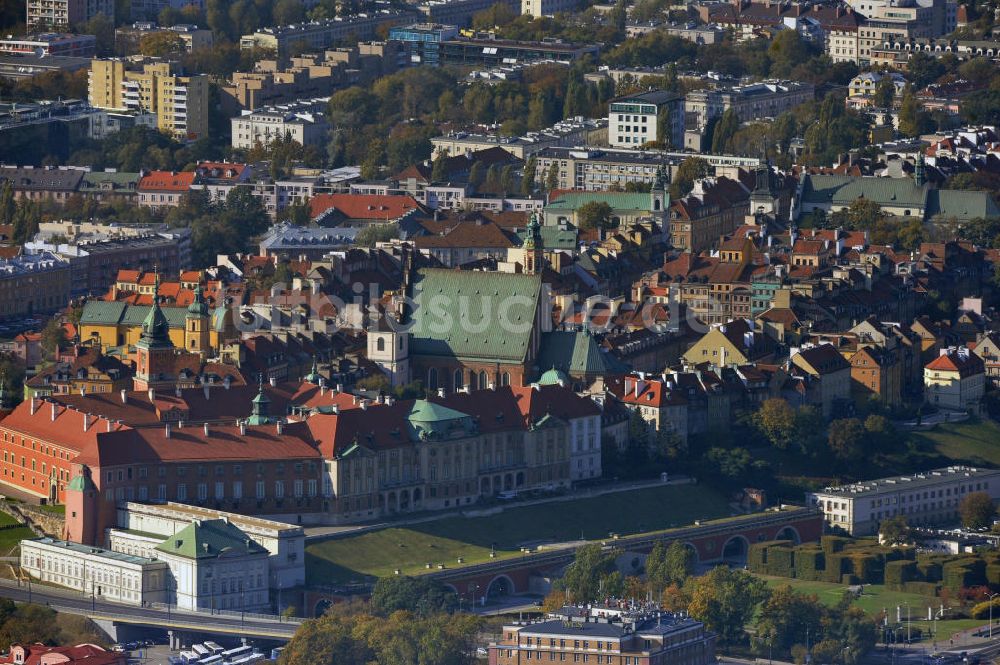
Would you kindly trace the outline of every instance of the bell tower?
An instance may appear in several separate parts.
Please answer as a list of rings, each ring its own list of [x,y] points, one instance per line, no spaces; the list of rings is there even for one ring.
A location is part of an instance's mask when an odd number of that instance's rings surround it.
[[[536,211],[531,214],[529,222],[526,228],[527,234],[523,244],[524,254],[524,273],[532,275],[539,274],[544,267],[543,254],[543,243],[540,230],[539,213]]]
[[[376,312],[372,317],[366,333],[367,353],[368,359],[377,364],[388,377],[393,388],[410,382],[409,351],[409,332],[382,312]]]
[[[200,282],[195,289],[193,302],[188,306],[185,318],[185,350],[194,353],[207,354],[209,343],[209,312],[208,307],[203,298]]]

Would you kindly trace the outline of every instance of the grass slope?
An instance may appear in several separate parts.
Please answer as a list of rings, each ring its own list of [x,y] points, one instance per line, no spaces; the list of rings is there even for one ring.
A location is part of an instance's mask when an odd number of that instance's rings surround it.
[[[519,547],[548,542],[606,538],[611,531],[622,535],[686,525],[696,520],[728,516],[729,509],[723,496],[711,489],[700,485],[678,485],[649,488],[575,500],[509,508],[496,515],[475,518],[455,517],[406,527],[389,527],[356,536],[329,540],[308,546],[306,553],[307,582],[320,584],[359,581],[366,577],[391,575],[397,567],[407,575],[425,571],[425,563],[455,565],[460,556],[468,563],[487,561],[494,543],[499,559],[520,556]]]
[[[946,458],[950,461],[995,466],[1000,464],[1000,426],[989,420],[949,424],[940,424],[928,431],[911,433],[910,438],[913,448],[921,454]]]
[[[35,538],[34,534],[28,527],[15,527],[17,528],[5,529],[0,530],[0,556],[13,556],[12,552],[19,544],[21,540],[26,539]]]

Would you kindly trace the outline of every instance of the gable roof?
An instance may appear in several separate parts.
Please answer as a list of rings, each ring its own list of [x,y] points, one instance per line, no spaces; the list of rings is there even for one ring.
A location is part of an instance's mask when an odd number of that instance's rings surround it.
[[[650,210],[651,204],[650,193],[590,192],[566,191],[559,193],[555,193],[545,208],[555,210],[570,210],[574,211],[585,204],[591,202],[605,202],[614,210],[637,210],[646,211]],[[668,202],[666,207],[670,207]]]
[[[928,198],[927,215],[950,219],[965,220],[1000,216],[1000,209],[989,192],[965,190],[931,190]]]
[[[310,216],[314,219],[334,210],[349,219],[366,219],[392,221],[396,220],[414,211],[423,209],[413,196],[403,195],[334,194],[319,194],[310,199]]]
[[[183,192],[188,191],[194,183],[197,176],[195,172],[151,171],[140,179],[137,190],[146,191]]]
[[[629,369],[611,354],[602,350],[592,335],[587,332],[559,331],[551,331],[543,334],[536,365],[541,371],[554,369],[575,377],[594,377],[625,373]]]
[[[410,355],[449,356],[470,360],[522,362],[527,358],[537,315],[541,286],[541,276],[531,275],[436,269],[423,269],[418,272],[412,294],[415,305],[412,315]]]
[[[927,203],[929,188],[927,184],[918,186],[912,178],[855,177],[840,175],[806,175],[802,198],[806,203],[848,205],[860,198],[864,198],[884,206],[907,207],[923,210]]]

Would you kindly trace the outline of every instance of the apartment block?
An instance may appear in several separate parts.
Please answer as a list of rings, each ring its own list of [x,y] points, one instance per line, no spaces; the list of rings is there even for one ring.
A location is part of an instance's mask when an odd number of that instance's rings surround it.
[[[248,149],[259,143],[265,145],[278,138],[290,138],[303,146],[312,145],[321,146],[325,144],[331,127],[322,111],[327,100],[325,99],[302,100],[298,102],[259,109],[255,111],[246,111],[241,116],[231,119],[232,133],[232,144],[233,148]]]
[[[552,16],[559,13],[576,11],[580,5],[579,0],[522,0],[521,5],[521,14],[535,17]]]
[[[765,118],[773,118],[815,97],[814,86],[806,82],[772,80],[728,88],[692,91],[685,98],[685,149],[701,151],[704,131],[709,121],[724,114],[729,109],[735,110],[741,122]]]
[[[960,466],[952,466],[917,474],[866,481],[844,486],[828,487],[820,491],[807,493],[806,504],[821,509],[829,527],[843,531],[853,536],[876,535],[882,520],[901,515],[913,526],[935,525],[958,520],[960,501],[969,493],[986,492],[994,501],[1000,498],[1000,470]]]
[[[113,21],[115,17],[115,0],[26,0],[26,22],[29,33],[39,31],[49,30],[57,28],[62,29],[72,27],[87,21],[98,14],[104,14]]]
[[[64,33],[43,33],[21,37],[10,37],[6,39],[0,39],[0,53],[76,57],[91,57],[95,55],[96,49],[96,38],[92,35],[80,35]]]
[[[411,9],[403,10],[384,10],[347,17],[340,17],[297,24],[265,28],[241,37],[240,46],[242,50],[265,49],[273,51],[280,59],[298,52],[313,50],[321,50],[337,46],[348,40],[369,39],[376,37],[376,30],[382,26],[391,26],[413,21],[419,16]]]
[[[208,114],[209,78],[205,75],[182,75],[175,63],[167,61],[143,61],[141,70],[128,68],[131,63],[121,59],[96,59],[92,62],[89,79],[89,98],[91,105],[97,108],[152,112],[156,115],[158,129],[169,133],[182,140],[195,140],[208,136]]]
[[[424,18],[432,22],[465,26],[471,25],[473,15],[479,12],[490,8],[499,3],[495,0],[430,0],[418,5],[417,8]],[[521,0],[500,0],[499,4],[507,5],[510,10],[516,14],[522,10]]]
[[[211,48],[214,42],[212,31],[192,24],[180,24],[167,27],[159,27],[155,22],[137,22],[129,26],[118,28],[115,33],[116,47],[119,53],[128,53],[137,52],[143,37],[154,34],[171,33],[184,43],[184,49],[188,52],[206,48]]]

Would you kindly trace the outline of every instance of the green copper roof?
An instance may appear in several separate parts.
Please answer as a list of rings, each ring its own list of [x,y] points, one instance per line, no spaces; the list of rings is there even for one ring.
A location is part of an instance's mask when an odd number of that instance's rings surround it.
[[[412,422],[431,423],[456,420],[470,417],[469,415],[447,407],[422,399],[417,399],[406,418]]]
[[[202,289],[199,283],[194,290],[194,299],[187,309],[188,314],[193,317],[205,317],[209,316],[209,309],[202,296]]]
[[[242,530],[224,519],[195,521],[154,548],[159,551],[191,559],[214,558],[224,555],[239,556],[266,553],[265,549],[247,536]]]
[[[96,489],[94,484],[89,475],[89,470],[85,466],[81,471],[81,473],[73,477],[67,488],[70,491],[84,492]]]
[[[426,269],[420,271],[413,287],[414,310],[412,316],[410,355],[448,357],[489,362],[523,362],[527,354],[537,312],[541,288],[541,276],[488,272]]]
[[[911,207],[915,216],[925,208],[929,189],[927,185],[919,186],[910,178],[859,177],[835,175],[809,175],[803,190],[803,200],[808,203],[822,203],[845,206],[860,198],[865,198],[883,206],[898,207]]]
[[[86,303],[80,321],[81,325],[122,325],[131,326],[142,325],[149,315],[151,306],[129,305],[119,302],[90,301]],[[181,307],[160,307],[161,312],[167,321],[169,328],[184,328],[187,314],[187,308]],[[221,307],[216,310],[215,316],[222,320],[225,313],[225,308]]]
[[[415,401],[407,417],[411,440],[418,440],[433,438],[439,439],[447,437],[456,432],[463,435],[471,434],[476,428],[473,418],[469,415],[447,407],[425,400],[420,399]]]
[[[546,210],[575,210],[587,203],[594,201],[607,203],[613,210],[634,210],[649,211],[651,207],[651,195],[647,193],[595,192],[570,192],[561,195],[546,206]]]
[[[1000,216],[1000,210],[989,192],[981,191],[951,190],[932,190],[929,194],[927,216],[964,221],[974,219]]]
[[[541,385],[551,385],[568,384],[569,382],[567,375],[562,371],[553,367],[541,375],[538,382]]]
[[[267,424],[276,420],[269,415],[270,400],[264,392],[262,380],[258,392],[252,400],[252,414],[247,418],[247,423],[251,425],[260,425]]]
[[[562,331],[552,331],[543,334],[537,364],[539,368],[548,367],[563,371],[573,378],[593,377],[626,372],[628,368],[610,354],[601,349],[592,335],[584,332]]]
[[[578,235],[578,229],[572,225],[565,228],[550,225],[540,227],[539,232],[541,240],[540,246],[542,249],[553,250],[563,249],[572,251],[576,248]],[[529,232],[524,228],[517,228],[516,233],[523,245]]]

